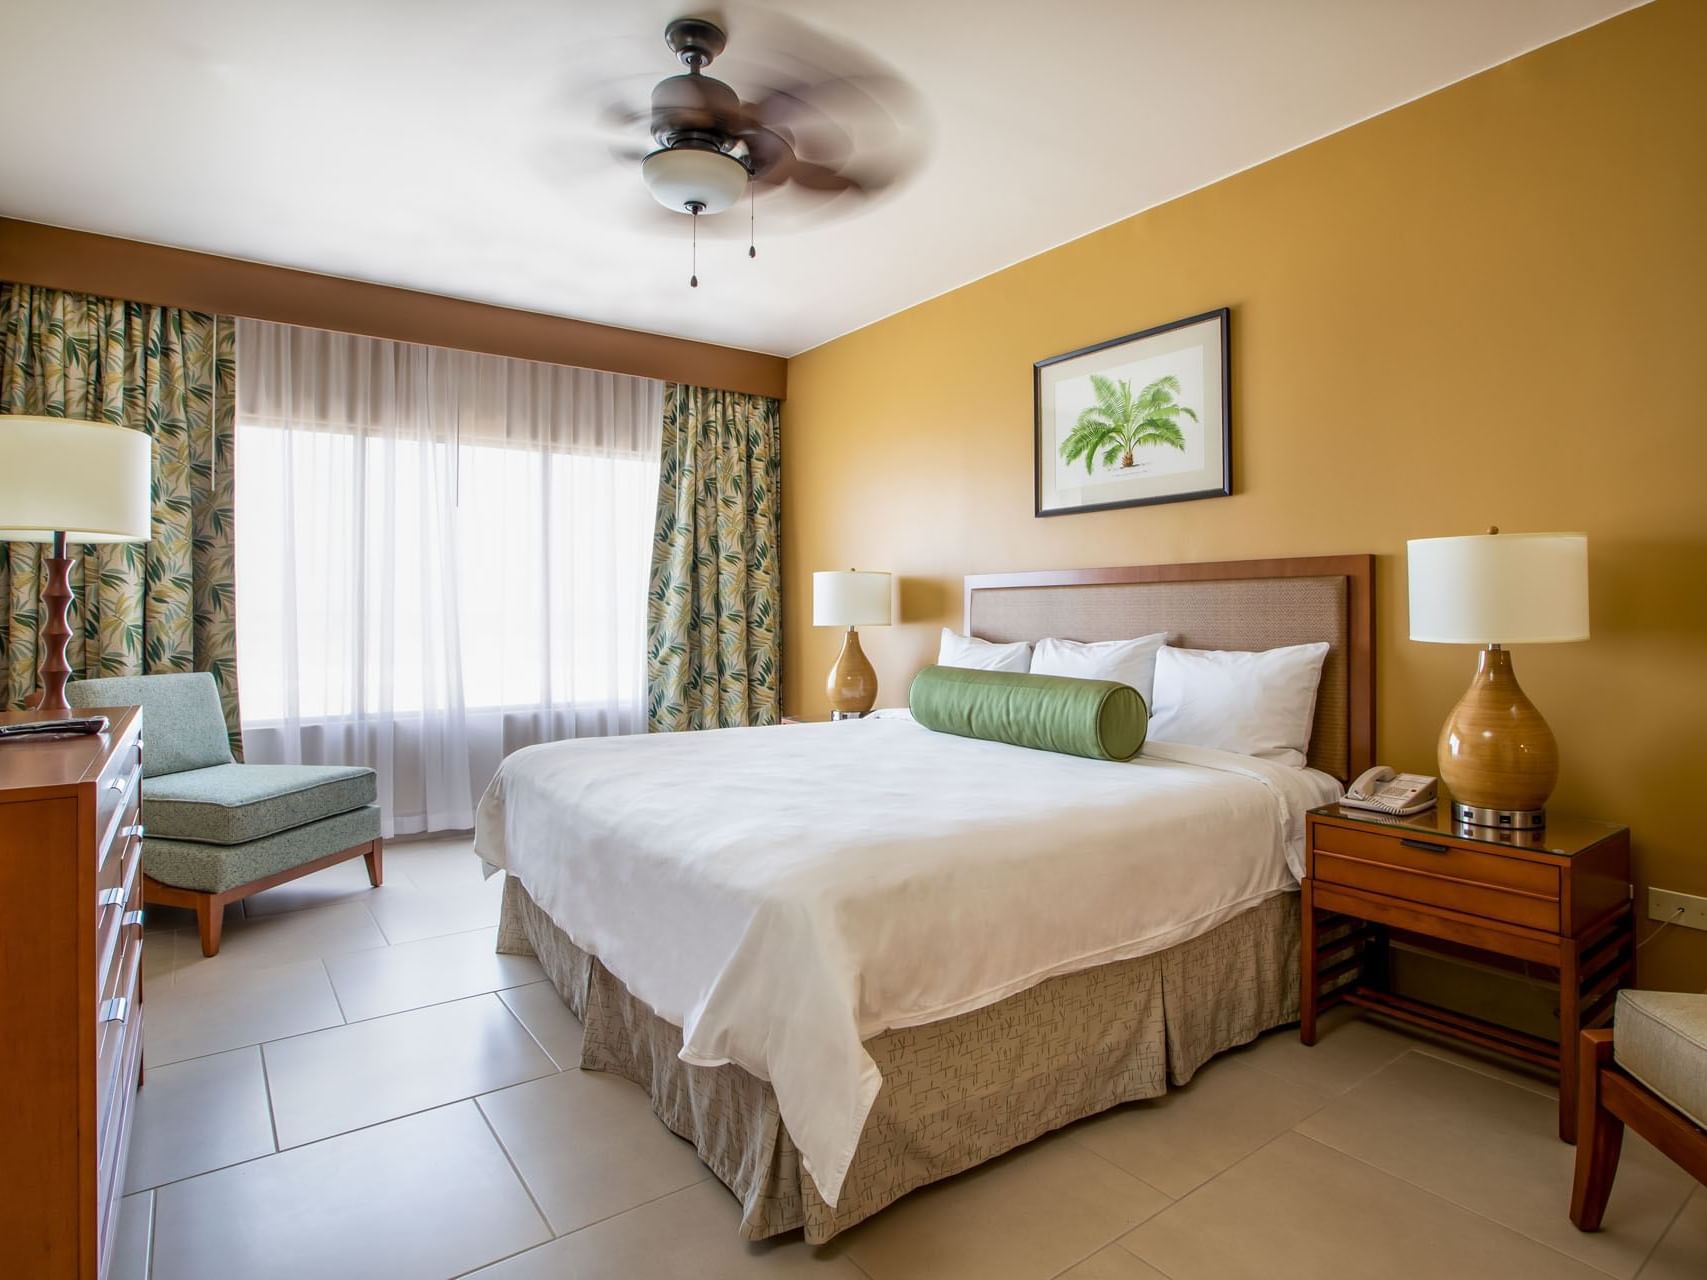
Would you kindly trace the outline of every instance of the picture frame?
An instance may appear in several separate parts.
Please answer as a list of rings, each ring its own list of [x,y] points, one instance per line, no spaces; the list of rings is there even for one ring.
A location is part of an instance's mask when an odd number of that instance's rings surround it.
[[[1223,307],[1053,356],[1034,363],[1034,512],[1038,518],[1226,496],[1232,494],[1230,346],[1230,309]]]

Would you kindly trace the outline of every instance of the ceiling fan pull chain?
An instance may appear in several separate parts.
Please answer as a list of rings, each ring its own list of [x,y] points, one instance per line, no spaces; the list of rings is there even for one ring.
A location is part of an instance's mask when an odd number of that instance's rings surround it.
[[[756,185],[749,183],[750,207],[750,233],[749,256],[750,260],[756,258]]]
[[[692,273],[690,277],[690,287],[697,288],[699,284],[697,276],[697,225],[699,210],[690,203],[689,210],[692,220]]]

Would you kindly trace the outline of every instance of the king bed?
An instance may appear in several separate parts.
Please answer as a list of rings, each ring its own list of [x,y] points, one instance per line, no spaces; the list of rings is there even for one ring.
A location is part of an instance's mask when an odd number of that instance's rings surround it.
[[[1304,768],[1199,745],[1152,740],[1134,761],[1093,760],[930,731],[899,711],[852,722],[549,743],[509,756],[479,808],[475,849],[507,874],[498,949],[535,955],[584,1028],[583,1068],[617,1072],[648,1090],[657,1112],[742,1202],[741,1234],[753,1240],[797,1228],[819,1244],[921,1185],[962,1171],[1073,1121],[1184,1084],[1209,1057],[1296,1018],[1303,816],[1371,763],[1373,736],[1372,557],[1352,556],[978,576],[966,579],[966,630],[989,641],[1116,640],[1167,631],[1170,644],[1198,650],[1259,650],[1326,642]]]

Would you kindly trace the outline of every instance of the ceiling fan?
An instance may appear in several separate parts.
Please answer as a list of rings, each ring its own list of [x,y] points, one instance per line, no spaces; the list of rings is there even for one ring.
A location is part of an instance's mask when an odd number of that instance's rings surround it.
[[[607,103],[600,116],[619,135],[613,154],[630,162],[638,160],[641,182],[662,207],[693,218],[694,267],[689,286],[696,287],[698,218],[727,212],[746,196],[779,191],[811,201],[873,197],[898,184],[918,162],[922,135],[913,94],[902,82],[857,51],[770,15],[752,24],[757,28],[754,53],[791,66],[782,76],[747,55],[749,100],[705,69],[724,52],[730,40],[723,26],[705,16],[678,17],[665,26],[664,41],[687,70],[657,82],[644,109],[620,102]],[[622,138],[644,124],[652,146],[638,147]],[[748,257],[756,257],[756,245],[750,235]],[[756,219],[749,204],[749,232]]]

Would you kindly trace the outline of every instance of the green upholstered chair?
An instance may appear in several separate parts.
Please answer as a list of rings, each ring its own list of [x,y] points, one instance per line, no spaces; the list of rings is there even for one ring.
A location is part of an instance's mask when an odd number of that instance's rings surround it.
[[[194,908],[205,956],[217,954],[225,904],[359,855],[365,858],[370,882],[377,887],[382,881],[382,846],[375,774],[366,767],[238,764],[232,758],[217,689],[210,674],[196,673],[93,679],[74,682],[66,691],[72,706],[82,708],[139,705],[143,708],[143,862],[145,903]]]

